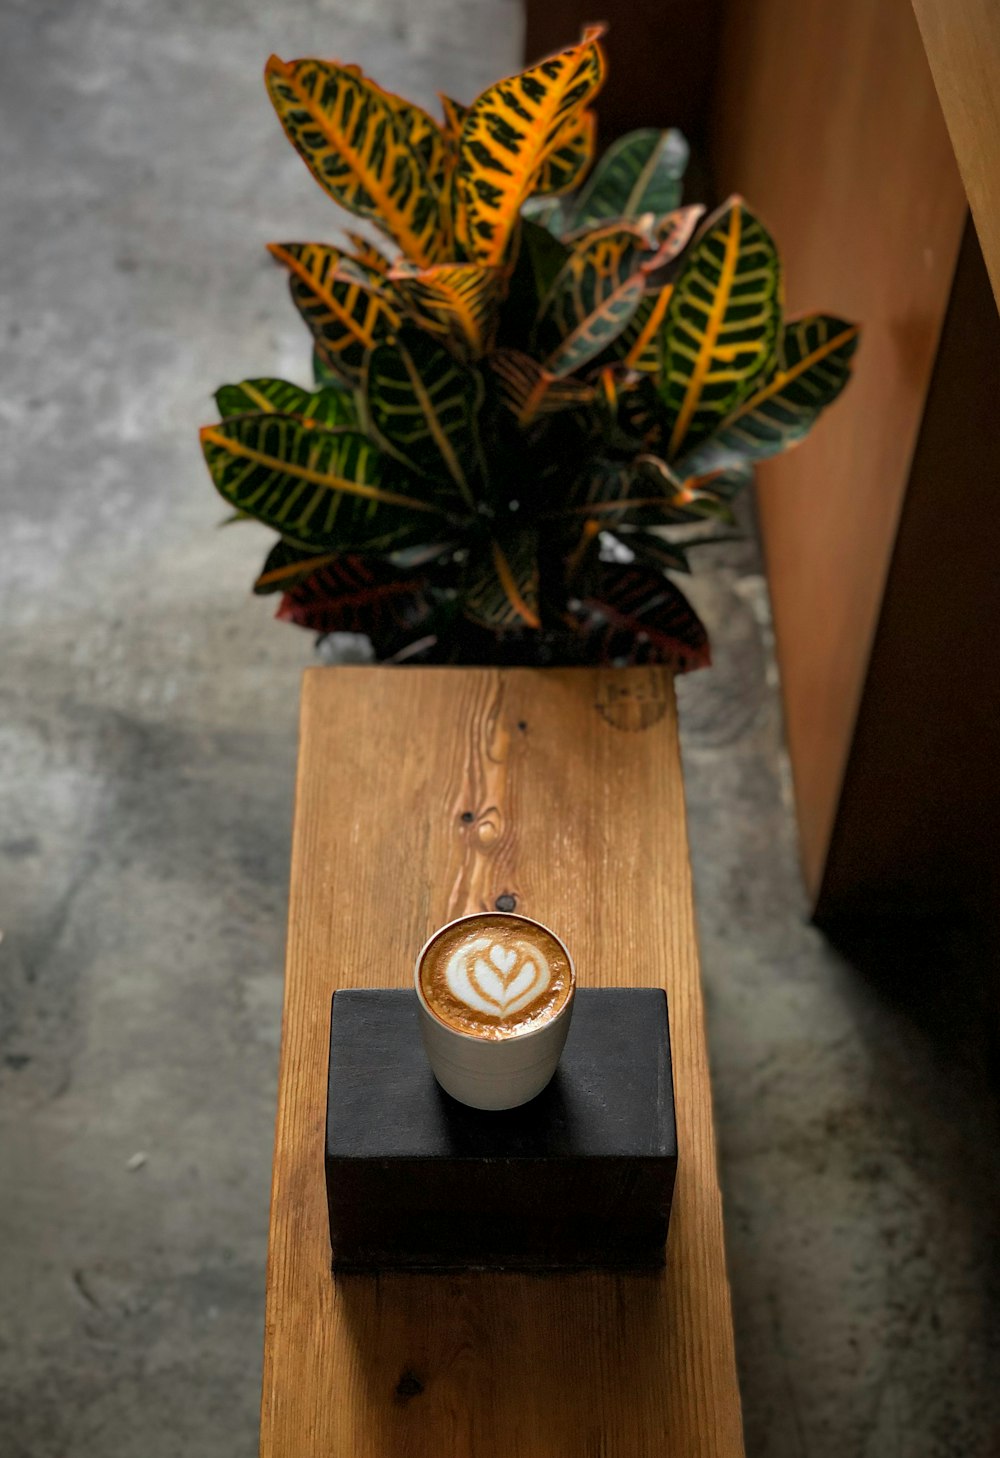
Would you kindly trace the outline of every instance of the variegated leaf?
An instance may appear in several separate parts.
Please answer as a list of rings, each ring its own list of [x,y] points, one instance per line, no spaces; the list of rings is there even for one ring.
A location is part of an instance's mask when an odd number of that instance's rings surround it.
[[[317,387],[323,387],[327,385],[331,385],[344,390],[349,388],[342,376],[330,368],[314,345],[312,356],[313,377]]]
[[[288,591],[296,584],[336,559],[339,553],[300,546],[280,537],[269,552],[262,569],[255,582],[253,590],[256,595],[265,595],[280,591]]]
[[[416,104],[382,87],[370,78],[366,77],[362,67],[355,63],[334,63],[342,72],[356,79],[364,86],[374,92],[397,117],[399,126],[415,153],[425,165],[432,181],[437,178],[444,145],[443,131],[431,116]]]
[[[537,537],[533,531],[525,531],[509,539],[494,539],[487,548],[473,556],[461,595],[462,610],[469,619],[483,626],[499,632],[526,627],[537,629],[540,625],[539,611]]]
[[[615,424],[626,438],[628,451],[633,454],[638,450],[655,450],[661,441],[662,405],[657,388],[655,376],[633,370],[627,378],[619,383],[617,394]]]
[[[683,483],[665,468],[661,471],[648,469],[640,456],[637,461],[595,457],[575,480],[556,515],[594,520],[602,528],[614,529],[618,524],[657,525],[684,519],[678,508],[687,504]]]
[[[337,556],[285,593],[277,613],[278,618],[320,633],[344,632],[364,634],[370,638],[382,658],[420,627],[432,609],[432,600],[428,593],[428,580],[424,574],[398,571],[380,559],[353,555]]]
[[[619,666],[661,662],[678,673],[708,666],[711,660],[707,631],[690,604],[677,587],[656,567],[637,563],[627,565],[599,562],[594,582],[572,616],[576,634],[588,646],[588,656]]]
[[[441,226],[440,191],[434,172],[443,170],[444,138],[428,114],[370,82],[357,68],[310,58],[287,63],[272,55],[265,72],[270,97],[288,136],[323,188],[346,209],[377,222],[413,260],[427,265],[437,260],[446,237]]]
[[[508,277],[508,270],[473,263],[438,264],[428,269],[417,269],[406,265],[394,267],[389,276],[398,297],[410,317],[420,328],[473,357],[478,357],[491,347],[497,327],[500,307]]]
[[[256,412],[294,414],[327,426],[349,426],[357,424],[357,410],[353,395],[338,387],[326,387],[316,391],[308,391],[286,381],[270,378],[260,378],[222,386],[216,393],[215,398],[222,418]]]
[[[488,265],[502,262],[523,201],[529,196],[552,153],[565,143],[573,121],[578,122],[603,81],[604,59],[598,41],[602,27],[587,28],[580,43],[550,57],[522,73],[489,86],[471,106],[462,126],[456,177],[458,198],[464,212],[459,239],[468,256]]]
[[[572,118],[564,128],[564,137],[555,141],[534,183],[534,194],[553,195],[563,194],[573,189],[589,166],[593,157],[596,128],[596,112],[587,109],[579,118]]]
[[[412,469],[438,481],[443,495],[454,495],[448,484],[453,483],[469,508],[475,507],[472,483],[479,467],[477,416],[482,397],[482,377],[472,368],[464,365],[422,332],[403,328],[392,343],[379,346],[369,354],[365,377],[365,402],[370,429],[387,451]]]
[[[333,371],[353,385],[359,383],[366,353],[398,326],[401,317],[383,278],[344,257],[339,250],[321,244],[303,243],[268,244],[270,254],[289,271],[291,297],[311,331],[321,360]]]
[[[644,293],[635,311],[600,362],[619,361],[629,369],[658,378],[663,369],[663,324],[673,285],[667,284],[657,293]]]
[[[387,551],[440,528],[427,524],[439,518],[437,507],[405,490],[383,484],[382,462],[369,441],[357,431],[310,426],[297,416],[265,414],[237,416],[201,430],[202,449],[216,488],[226,501],[305,547]]]
[[[587,405],[595,398],[594,386],[573,377],[560,378],[551,373],[529,355],[513,349],[497,349],[490,354],[486,363],[497,381],[499,397],[521,428],[525,428],[541,416]]]
[[[440,256],[453,259],[457,262],[466,261],[467,253],[463,241],[466,235],[466,216],[464,203],[457,186],[457,170],[460,136],[469,108],[438,92],[444,116],[442,131],[444,146],[440,186],[440,203],[441,225],[447,241],[440,251]]]
[[[672,460],[712,434],[752,391],[771,363],[781,323],[782,295],[779,261],[771,237],[739,198],[733,198],[710,220],[692,248],[674,286],[665,321],[666,370],[661,388],[668,432],[667,457]]]
[[[448,142],[440,125],[429,113],[411,101],[385,89],[369,78],[358,68],[358,76],[381,97],[396,116],[397,127],[421,162],[431,184],[436,187],[442,178],[448,146]]]
[[[642,268],[645,275],[647,289],[656,292],[672,277],[672,267],[687,246],[704,214],[705,208],[700,204],[680,208],[657,220],[653,233],[654,247],[648,258],[643,260]]]
[[[731,504],[753,480],[753,466],[747,461],[729,459],[725,465],[692,473],[688,472],[686,461],[684,476],[680,491],[676,497],[668,524],[684,525],[709,520],[732,526],[737,525]],[[654,479],[662,473],[668,474],[671,480],[677,479],[673,471],[661,460],[650,454],[636,457],[636,468],[645,473],[647,479]]]
[[[823,409],[837,398],[849,379],[860,327],[831,316],[812,315],[786,323],[771,371],[761,384],[729,415],[702,448],[692,454],[707,460],[729,454],[759,461],[780,452],[804,438]]]
[[[681,180],[688,161],[689,149],[683,136],[677,130],[639,129],[618,138],[602,155],[579,195],[572,214],[572,227],[594,226],[616,219],[634,219],[648,213],[660,215],[678,208],[681,196]]]
[[[606,349],[619,336],[638,308],[644,294],[644,280],[637,263],[645,250],[645,239],[632,228],[615,225],[595,232],[576,244],[543,300],[534,333],[535,350],[548,370],[557,375],[571,374]]]
[[[444,118],[443,131],[446,143],[456,149],[468,111],[468,107],[440,92],[438,94],[441,103]]]
[[[390,267],[390,261],[374,243],[364,235],[355,231],[345,230],[345,235],[351,245],[353,251],[350,257],[365,269],[381,275],[386,275]]]

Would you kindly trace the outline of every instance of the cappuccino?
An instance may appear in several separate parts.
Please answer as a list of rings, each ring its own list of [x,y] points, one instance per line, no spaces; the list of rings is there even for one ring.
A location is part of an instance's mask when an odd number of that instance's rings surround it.
[[[574,976],[571,961],[561,941],[539,924],[514,914],[486,913],[461,919],[438,932],[425,947],[418,968],[418,986],[428,1010],[448,1028],[474,1038],[495,1041],[516,1038],[540,1029],[561,1014],[573,991]]]

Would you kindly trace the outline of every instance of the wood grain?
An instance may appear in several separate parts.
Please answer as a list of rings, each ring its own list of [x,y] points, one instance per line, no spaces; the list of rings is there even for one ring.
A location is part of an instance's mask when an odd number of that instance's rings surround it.
[[[996,299],[1000,302],[1000,62],[1000,8],[995,0],[911,0],[978,233]]]
[[[821,308],[863,324],[854,383],[801,447],[761,467],[758,493],[807,883],[814,895],[820,882],[915,444],[966,215],[965,196],[909,0],[758,0],[751,5],[731,0],[723,42],[713,151],[719,189],[744,193],[772,230],[784,255],[789,315]]]
[[[304,683],[268,1273],[261,1451],[265,1458],[690,1458],[739,1458],[743,1451],[672,683],[661,670],[564,671],[341,668],[308,671]],[[330,994],[337,986],[408,986],[414,955],[435,925],[464,912],[491,907],[502,893],[516,897],[517,908],[553,925],[573,945],[581,985],[664,985],[670,1000],[680,1159],[666,1270],[662,1275],[533,1277],[518,1275],[331,1277],[323,1179],[325,1075]]]

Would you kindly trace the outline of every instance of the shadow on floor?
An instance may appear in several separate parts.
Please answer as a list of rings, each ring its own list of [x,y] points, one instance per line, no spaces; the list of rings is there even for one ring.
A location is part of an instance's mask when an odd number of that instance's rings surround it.
[[[1000,1128],[1000,1002],[997,974],[1000,963],[1000,946],[978,918],[959,911],[950,917],[859,917],[821,924],[820,929],[827,941],[883,1001],[907,1019],[925,1037],[944,1070],[968,1084],[979,1096],[983,1130]]]

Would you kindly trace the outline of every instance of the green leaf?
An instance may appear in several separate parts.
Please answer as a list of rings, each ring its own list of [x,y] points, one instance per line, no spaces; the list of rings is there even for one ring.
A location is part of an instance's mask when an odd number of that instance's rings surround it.
[[[399,326],[400,313],[389,286],[380,275],[348,259],[339,250],[317,243],[268,244],[268,252],[288,270],[291,297],[313,335],[317,354],[328,368],[353,386],[359,382],[367,352]]]
[[[686,256],[668,305],[665,322],[666,372],[661,386],[668,432],[667,458],[673,460],[708,437],[748,397],[771,364],[781,324],[782,292],[778,257],[770,236],[739,198],[731,199],[709,222]]]
[[[575,228],[595,225],[615,219],[636,218],[646,213],[663,214],[678,208],[681,198],[681,182],[688,160],[689,148],[682,134],[675,130],[639,129],[620,137],[603,154],[577,198],[570,225]]]
[[[703,447],[692,453],[695,470],[703,469],[712,461],[729,453],[743,459],[761,460],[774,455],[797,443],[807,434],[822,411],[838,397],[850,377],[853,357],[858,344],[859,327],[834,317],[817,314],[789,322],[784,329],[772,368],[761,384],[724,421]]]
[[[570,250],[546,228],[524,217],[518,226],[514,262],[501,319],[499,343],[521,349],[526,347],[543,299],[560,271],[570,257]]]
[[[458,362],[450,353],[418,330],[402,329],[392,344],[380,345],[369,354],[365,377],[366,410],[371,431],[388,452],[417,473],[455,485],[468,507],[475,508],[473,482],[480,464],[476,416],[482,399],[483,385],[479,372]]]
[[[526,199],[522,207],[522,222],[527,221],[542,227],[557,237],[566,229],[568,210],[572,201],[557,195],[534,194]]]
[[[646,248],[645,239],[633,228],[614,225],[591,234],[576,244],[544,297],[534,332],[535,349],[546,369],[559,376],[573,373],[608,347],[619,336],[637,310],[644,296],[644,278],[637,265]]]
[[[357,412],[353,397],[342,389],[330,388],[308,391],[286,381],[270,378],[258,378],[220,387],[215,397],[222,418],[249,413],[278,413],[299,415],[328,426],[357,424]]]
[[[236,417],[200,431],[203,451],[216,488],[226,501],[305,547],[387,551],[440,530],[438,508],[400,488],[404,483],[383,484],[383,464],[369,441],[357,431],[309,425],[296,415],[262,414]]]
[[[331,385],[346,393],[349,388],[346,381],[327,364],[318,350],[314,347],[312,357],[313,376],[317,386]]]
[[[278,618],[320,633],[345,632],[366,634],[372,641],[379,657],[383,657],[415,633],[431,613],[433,601],[428,592],[428,579],[424,573],[402,572],[376,558],[345,554],[332,559],[285,594],[277,612]]]
[[[530,286],[526,292],[533,297],[538,307],[571,257],[571,250],[545,227],[528,219],[522,219],[519,229],[519,244],[515,273],[524,267]]]
[[[662,663],[679,673],[707,666],[711,660],[707,631],[690,604],[678,588],[655,567],[636,563],[626,565],[598,562],[588,593],[572,611],[577,639],[584,643],[589,657],[617,665]]]
[[[538,581],[538,540],[535,531],[525,530],[502,539],[495,538],[472,556],[461,594],[462,612],[472,621],[498,632],[540,627]]]

